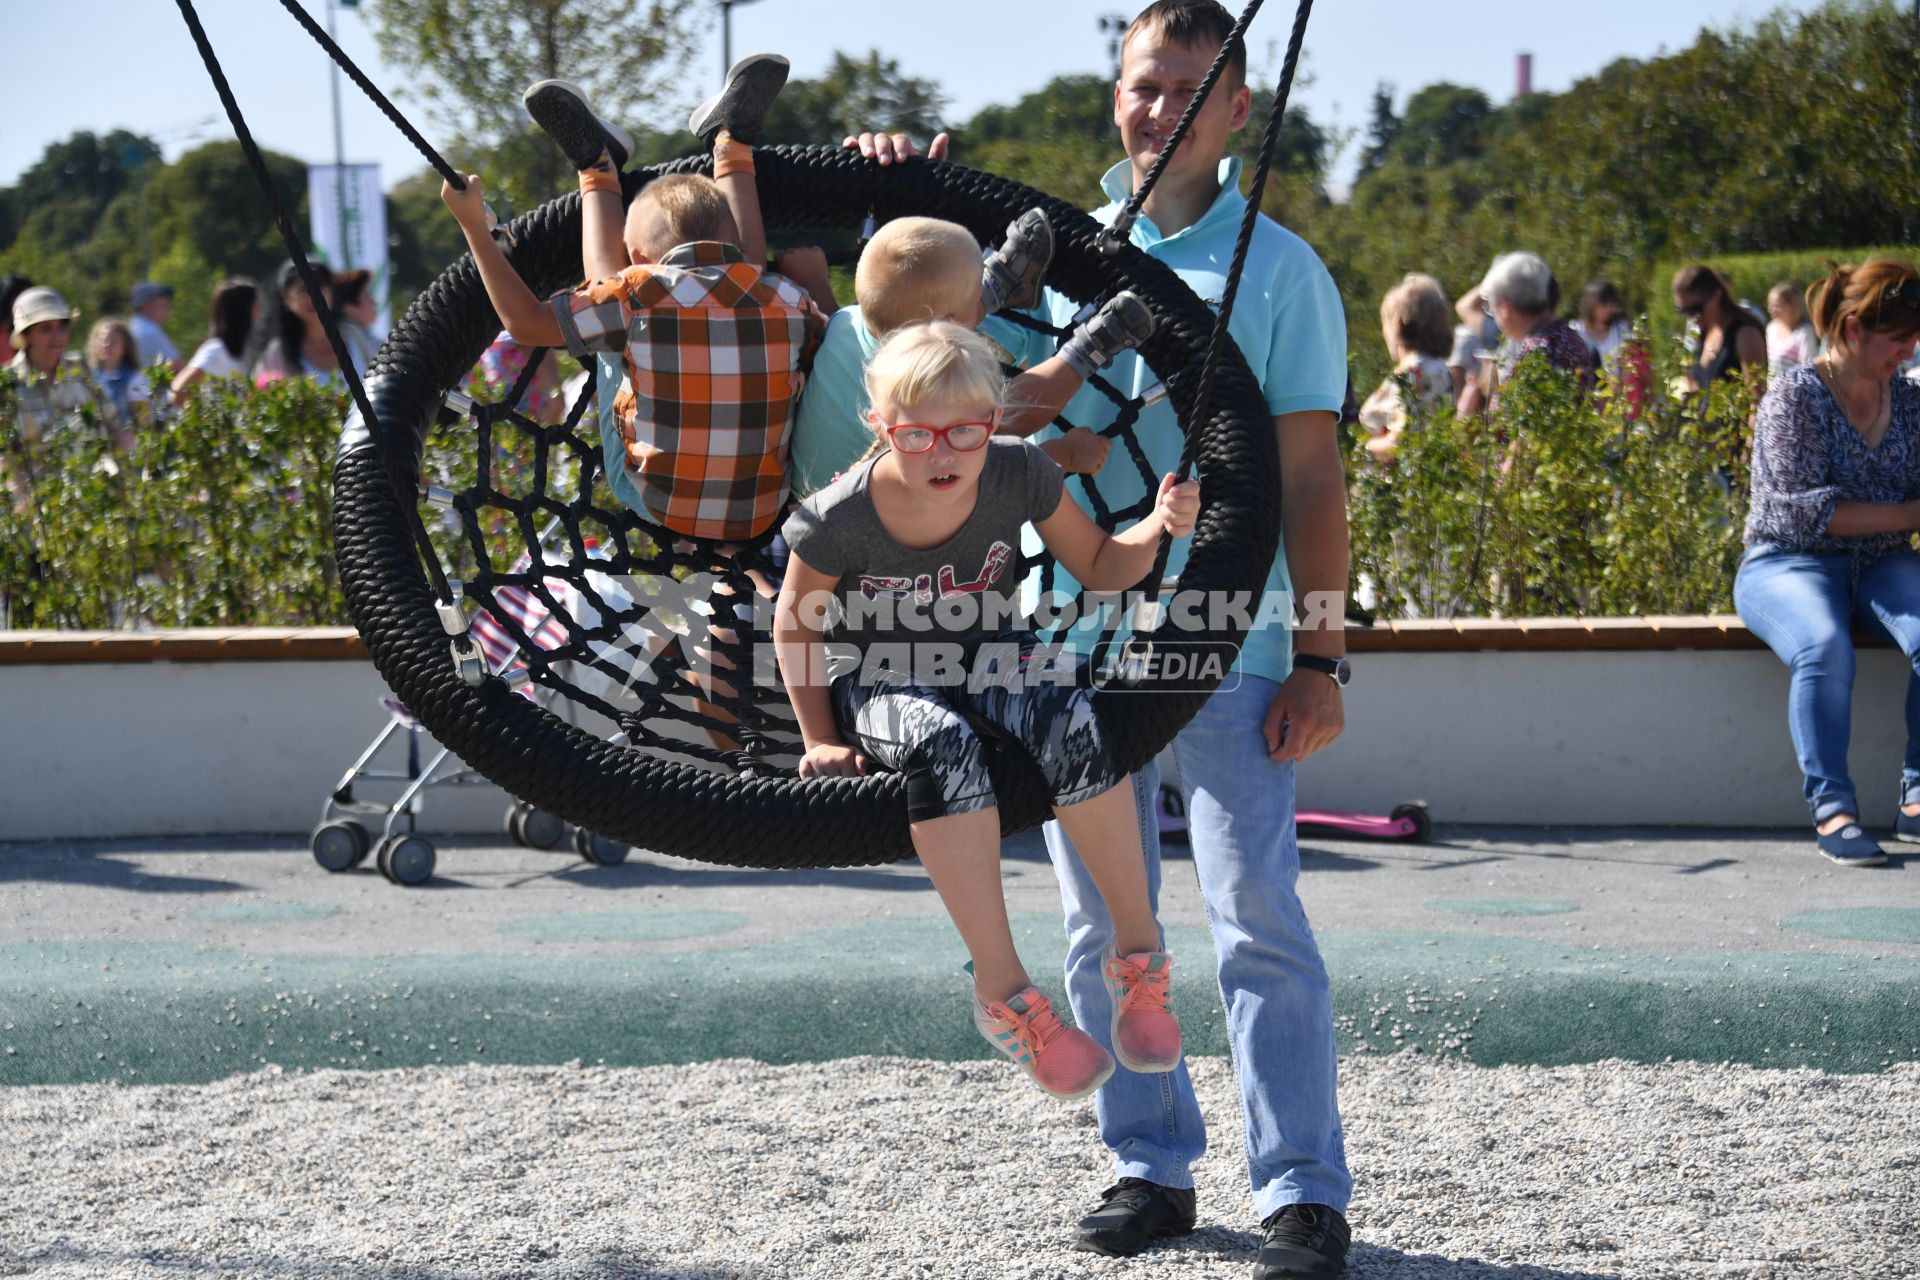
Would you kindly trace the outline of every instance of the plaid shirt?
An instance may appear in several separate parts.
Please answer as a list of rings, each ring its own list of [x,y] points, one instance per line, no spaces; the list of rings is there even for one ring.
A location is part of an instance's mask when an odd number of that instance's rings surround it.
[[[623,354],[636,401],[632,413],[621,412],[626,458],[608,457],[608,466],[625,465],[652,519],[679,534],[721,540],[752,539],[773,525],[786,498],[790,422],[826,322],[806,293],[792,282],[749,264],[736,246],[711,241],[677,245],[656,264],[631,266],[618,277],[555,296],[550,302],[570,352],[579,357],[601,352]]]

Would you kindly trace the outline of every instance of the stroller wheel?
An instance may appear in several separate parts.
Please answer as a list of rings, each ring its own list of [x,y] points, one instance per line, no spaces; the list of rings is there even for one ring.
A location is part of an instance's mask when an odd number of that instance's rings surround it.
[[[519,823],[518,838],[522,844],[534,849],[551,850],[560,845],[567,835],[567,824],[557,816],[549,812],[528,806]]]
[[[338,873],[357,865],[366,857],[370,844],[368,833],[359,823],[349,819],[336,819],[317,826],[310,836],[310,849],[316,862],[329,873]]]
[[[515,842],[522,845],[527,844],[522,829],[522,823],[527,812],[531,811],[533,807],[521,801],[512,801],[503,818],[503,831]]]
[[[598,866],[612,866],[624,862],[629,852],[630,846],[580,828],[575,830],[573,839],[574,847],[587,862]]]
[[[1432,827],[1430,816],[1426,804],[1416,801],[1397,805],[1390,813],[1390,818],[1397,820],[1403,819],[1410,820],[1414,826],[1414,832],[1407,838],[1418,843],[1427,843],[1431,837]]]
[[[390,883],[396,883],[391,867],[390,854],[392,846],[395,842],[396,837],[383,837],[375,847],[374,860],[379,874]]]
[[[408,835],[397,838],[385,846],[388,878],[397,884],[411,886],[423,884],[432,877],[436,859],[435,850],[429,841],[417,835]]]

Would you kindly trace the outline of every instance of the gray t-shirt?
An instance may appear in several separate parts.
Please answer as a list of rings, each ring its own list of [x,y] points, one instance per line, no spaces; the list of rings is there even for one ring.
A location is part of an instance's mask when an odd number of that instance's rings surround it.
[[[989,441],[975,509],[956,534],[938,547],[921,550],[901,546],[885,529],[871,501],[870,480],[876,458],[860,464],[801,503],[784,524],[783,533],[794,555],[808,566],[837,580],[825,638],[835,644],[831,673],[836,676],[850,668],[847,645],[862,653],[877,643],[947,646],[969,654],[982,641],[1028,626],[1019,599],[1020,526],[1050,518],[1063,498],[1062,470],[1037,445],[1022,439],[997,437]]]

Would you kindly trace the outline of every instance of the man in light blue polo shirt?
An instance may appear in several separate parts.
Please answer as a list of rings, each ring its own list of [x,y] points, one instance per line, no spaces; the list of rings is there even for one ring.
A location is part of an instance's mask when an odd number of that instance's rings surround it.
[[[1348,571],[1345,474],[1335,432],[1346,383],[1344,320],[1337,291],[1318,257],[1299,237],[1261,218],[1237,295],[1229,330],[1258,378],[1274,421],[1281,461],[1283,538],[1267,589],[1295,594],[1324,625],[1293,630],[1273,624],[1249,635],[1239,669],[1172,743],[1187,803],[1193,858],[1210,916],[1245,1122],[1253,1200],[1264,1230],[1254,1280],[1340,1274],[1351,1238],[1344,1214],[1351,1191],[1335,1090],[1336,1060],[1329,982],[1298,896],[1293,763],[1330,744],[1343,728],[1344,637],[1340,629]],[[1172,1075],[1138,1075],[1120,1067],[1096,1097],[1100,1135],[1116,1156],[1118,1181],[1077,1228],[1078,1247],[1120,1256],[1139,1252],[1154,1238],[1186,1233],[1195,1225],[1192,1164],[1205,1150],[1205,1130],[1184,1064]],[[1228,141],[1250,114],[1243,48],[1232,61],[1150,194],[1131,243],[1170,266],[1205,300],[1218,307],[1244,207],[1238,162],[1224,159]],[[1127,156],[1103,182],[1114,203],[1093,215],[1109,225],[1153,163],[1234,23],[1216,0],[1160,0],[1136,18],[1125,36],[1114,110]],[[1069,939],[1067,985],[1077,1025],[1105,1038],[1112,1010],[1102,971],[1112,928],[1097,891],[1063,833],[1050,823],[1046,838],[1062,887]],[[1169,405],[1144,410],[1134,430],[1156,474],[1177,467],[1183,437]],[[1096,482],[1110,509],[1141,498],[1144,484],[1116,450]],[[1159,776],[1151,766],[1134,779],[1155,898],[1161,865],[1152,802]],[[1124,355],[1102,376],[1136,395],[1154,379],[1138,359]],[[1084,393],[1065,412],[1081,425],[1110,421],[1112,408]],[[887,162],[907,152],[904,138],[861,137],[861,148]]]

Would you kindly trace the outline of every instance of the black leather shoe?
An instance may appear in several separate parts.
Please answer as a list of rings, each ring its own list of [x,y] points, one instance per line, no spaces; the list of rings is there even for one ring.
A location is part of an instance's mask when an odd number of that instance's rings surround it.
[[[1128,1257],[1141,1253],[1152,1240],[1186,1234],[1195,1226],[1195,1194],[1193,1189],[1168,1187],[1139,1178],[1125,1177],[1102,1193],[1101,1204],[1077,1223],[1075,1249],[1111,1256]]]
[[[1286,1205],[1263,1221],[1263,1242],[1253,1269],[1253,1280],[1285,1280],[1292,1277],[1337,1277],[1343,1272],[1351,1239],[1350,1227],[1341,1213],[1325,1205]]]

